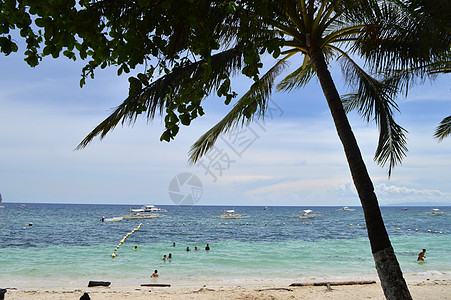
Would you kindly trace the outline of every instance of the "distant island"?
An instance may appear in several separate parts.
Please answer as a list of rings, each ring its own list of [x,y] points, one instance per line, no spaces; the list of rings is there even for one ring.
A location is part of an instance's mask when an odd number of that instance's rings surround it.
[[[403,203],[399,203],[387,204],[381,206],[427,206],[431,207],[440,206],[451,206],[451,203],[441,202],[407,202]]]

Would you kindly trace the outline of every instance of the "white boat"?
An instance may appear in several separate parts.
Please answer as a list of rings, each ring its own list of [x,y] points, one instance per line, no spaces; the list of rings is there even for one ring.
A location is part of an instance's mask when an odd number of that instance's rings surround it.
[[[316,217],[316,215],[312,213],[312,210],[304,210],[302,214],[298,216],[301,218],[304,219],[312,219]]]
[[[105,222],[115,222],[122,221],[123,219],[123,217],[114,217],[112,218],[106,218],[102,219],[104,223]]]
[[[142,212],[149,213],[168,212],[164,209],[158,208],[153,205],[145,205],[138,209],[130,209],[130,212],[133,212],[137,213]]]
[[[0,192],[0,204],[2,203],[2,197]],[[5,207],[0,205],[0,207],[0,208],[4,208]]]
[[[243,217],[243,216],[244,215],[235,213],[235,210],[225,210],[224,213],[225,214],[219,215],[220,218],[225,219],[239,219]]]
[[[439,216],[444,214],[444,212],[439,210],[440,209],[435,208],[433,209],[431,209],[433,210],[429,212],[429,215],[434,216]]]
[[[125,220],[146,219],[149,219],[161,217],[165,216],[160,214],[154,213],[151,214],[147,213],[132,213],[134,214],[124,215],[121,217]]]
[[[346,206],[342,208],[339,210],[346,211],[354,211],[355,209],[350,208]]]

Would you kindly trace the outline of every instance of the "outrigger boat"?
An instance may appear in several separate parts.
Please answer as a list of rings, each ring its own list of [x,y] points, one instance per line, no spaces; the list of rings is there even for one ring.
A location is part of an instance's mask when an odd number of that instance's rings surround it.
[[[431,209],[433,210],[429,212],[429,215],[434,216],[440,216],[444,214],[444,212],[439,209],[435,208],[433,209]]]
[[[304,212],[300,215],[299,216],[300,218],[305,219],[312,219],[316,217],[316,214],[314,214],[313,215],[312,210],[304,210]]]
[[[346,211],[354,211],[355,209],[350,208],[346,206],[342,208],[339,210]]]
[[[239,219],[244,217],[242,216],[244,215],[235,213],[235,210],[225,210],[224,213],[225,214],[219,215],[220,218],[225,219]]]

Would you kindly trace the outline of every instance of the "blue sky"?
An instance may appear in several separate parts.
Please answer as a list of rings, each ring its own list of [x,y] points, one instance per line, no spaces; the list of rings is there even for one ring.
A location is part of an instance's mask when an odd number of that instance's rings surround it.
[[[164,127],[160,117],[148,124],[146,120],[139,120],[134,126],[118,127],[103,140],[97,139],[84,150],[74,151],[79,142],[127,96],[128,86],[127,76],[117,77],[113,69],[100,71],[82,88],[78,87],[83,62],[46,58],[37,68],[30,68],[19,54],[0,57],[0,191],[5,202],[15,202],[133,204],[173,204],[168,192],[170,182],[180,173],[189,173],[198,177],[202,184],[202,194],[198,200],[198,205],[298,205],[303,206],[326,205],[350,206],[359,204],[342,149],[335,131],[330,114],[318,83],[314,81],[306,88],[289,93],[274,93],[271,102],[272,113],[263,121],[251,124],[237,135],[229,135],[219,139],[215,149],[203,162],[204,166],[211,162],[210,168],[199,165],[190,167],[187,161],[189,148],[196,139],[218,121],[227,111],[221,100],[211,97],[205,100],[206,114],[187,127],[182,128],[176,139],[170,143],[158,141]],[[451,203],[451,187],[449,180],[451,165],[451,137],[439,143],[432,138],[435,127],[446,116],[451,115],[451,92],[450,75],[443,75],[434,82],[415,87],[406,98],[399,98],[400,113],[395,120],[408,130],[408,157],[394,170],[391,178],[387,179],[387,170],[372,162],[378,135],[375,124],[367,124],[353,113],[349,117],[373,182],[381,205],[410,202]],[[339,71],[333,68],[332,72],[340,92],[345,93]],[[240,79],[233,82],[233,87],[238,91],[244,91],[248,81]],[[184,185],[180,193],[189,193],[190,186]]]

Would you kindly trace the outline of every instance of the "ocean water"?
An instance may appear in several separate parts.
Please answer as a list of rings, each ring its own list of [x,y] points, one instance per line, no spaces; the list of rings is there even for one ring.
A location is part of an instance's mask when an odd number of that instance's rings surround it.
[[[343,211],[336,207],[267,207],[234,207],[236,212],[249,215],[244,219],[224,220],[217,217],[224,211],[233,207],[211,206],[160,206],[167,211],[162,218],[113,222],[100,222],[101,217],[116,217],[127,213],[131,205],[28,204],[24,207],[9,203],[3,203],[6,208],[0,208],[0,285],[12,287],[40,285],[51,286],[86,284],[88,280],[101,280],[126,285],[150,282],[150,276],[156,268],[160,274],[158,281],[179,284],[215,283],[224,284],[259,283],[270,282],[275,278],[292,282],[312,278],[377,277],[367,235],[362,209],[356,206],[354,211]],[[397,207],[381,207],[387,230],[404,274],[451,274],[451,207],[440,207],[446,213],[441,216],[429,216],[430,207],[409,207],[407,211]],[[312,209],[318,216],[314,219],[302,219],[297,216],[305,209]],[[426,263],[416,262],[417,255],[423,248],[427,248]],[[114,250],[125,236],[141,224],[140,228],[129,236],[116,252]],[[170,261],[162,261],[163,254],[174,256]],[[203,250],[208,242],[211,251]],[[116,253],[118,257],[112,258],[111,253]],[[195,251],[196,246],[201,250]]]

